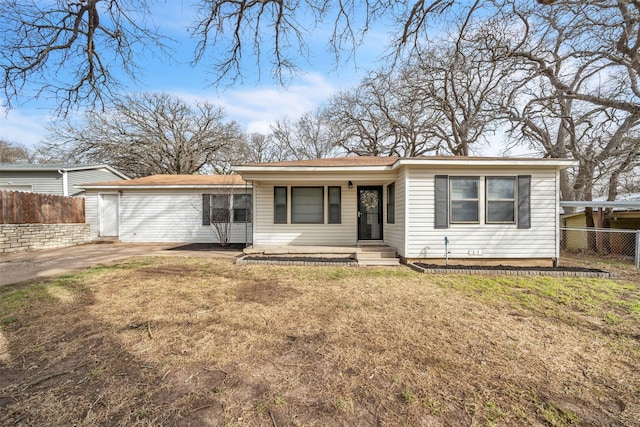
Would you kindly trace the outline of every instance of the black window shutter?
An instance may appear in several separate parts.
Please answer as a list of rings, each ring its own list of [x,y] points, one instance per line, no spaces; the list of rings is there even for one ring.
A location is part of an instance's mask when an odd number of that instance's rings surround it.
[[[435,175],[435,222],[434,227],[437,228],[449,228],[448,217],[448,175]]]
[[[202,201],[203,201],[202,206],[202,225],[210,225],[211,220],[210,201],[210,195],[208,194],[203,194]]]
[[[518,229],[526,229],[531,228],[531,175],[520,175],[518,178]]]

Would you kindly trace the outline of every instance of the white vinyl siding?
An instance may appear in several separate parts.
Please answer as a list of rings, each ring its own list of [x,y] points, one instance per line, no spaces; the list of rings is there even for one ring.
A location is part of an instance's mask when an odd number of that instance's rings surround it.
[[[120,240],[124,242],[195,243],[217,243],[217,238],[209,226],[202,224],[202,194],[219,193],[221,189],[197,189],[123,190],[120,199]],[[91,225],[91,239],[97,238],[97,225],[98,221],[97,204],[97,190],[88,190],[86,197],[86,222]],[[234,223],[231,228],[230,243],[244,243],[251,240],[251,223]]]
[[[98,238],[98,232],[99,228],[98,223],[98,206],[99,192],[95,191],[88,191],[85,197],[85,223],[90,224],[90,239],[94,240]]]
[[[117,181],[122,179],[121,177],[104,168],[97,169],[91,169],[72,171],[67,171],[67,180],[68,196],[75,196],[82,195],[85,191],[75,187],[78,185],[90,183],[113,181]]]
[[[449,258],[556,258],[556,230],[557,222],[556,199],[556,170],[519,170],[517,174],[512,170],[499,175],[493,170],[479,168],[465,171],[469,176],[480,177],[478,193],[482,199],[485,193],[485,176],[493,177],[502,175],[509,177],[524,173],[531,174],[531,229],[519,229],[515,223],[486,223],[484,202],[481,198],[479,212],[479,223],[465,224],[451,224],[447,229],[434,229],[434,198],[435,190],[434,183],[435,175],[461,176],[459,172],[441,169],[413,167],[409,169],[407,193],[408,202],[407,225],[407,258],[445,258],[444,238],[448,237]]]
[[[406,209],[407,202],[405,196],[407,174],[406,169],[400,170],[400,172],[395,182],[395,192],[396,196],[395,203],[395,222],[392,224],[385,223],[384,227],[384,243],[397,249],[399,256],[406,256],[406,241],[405,237],[406,231],[405,223]]]
[[[256,213],[253,238],[255,247],[266,246],[283,246],[287,245],[308,246],[353,246],[357,241],[357,234],[356,187],[349,189],[346,181],[340,186],[341,194],[341,223],[337,224],[322,223],[318,224],[274,224],[274,187],[281,187],[281,184],[254,182],[254,192]],[[323,210],[328,211],[328,191],[324,190],[323,195],[324,199]],[[305,182],[303,186],[316,187],[322,184],[315,182]],[[325,212],[324,217],[326,223],[329,212]],[[289,199],[289,210],[293,202]],[[331,187],[338,186],[331,183]]]

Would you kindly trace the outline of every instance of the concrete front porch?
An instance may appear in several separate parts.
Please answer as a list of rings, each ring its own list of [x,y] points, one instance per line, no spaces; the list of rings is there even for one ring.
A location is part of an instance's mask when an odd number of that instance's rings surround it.
[[[396,255],[396,249],[386,245],[377,243],[352,246],[295,246],[291,245],[281,246],[253,246],[245,248],[243,252],[248,256],[252,255],[273,256],[275,261],[277,258],[296,257],[323,258],[351,258],[357,261],[358,265],[363,266],[394,266],[401,265]]]

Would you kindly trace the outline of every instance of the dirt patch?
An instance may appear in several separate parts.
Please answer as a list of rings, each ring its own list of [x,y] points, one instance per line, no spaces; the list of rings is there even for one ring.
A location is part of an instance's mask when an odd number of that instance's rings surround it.
[[[266,282],[260,281],[248,281],[239,285],[237,289],[237,300],[240,302],[253,302],[265,305],[274,305],[285,301],[295,296],[300,293],[295,288],[270,281]]]
[[[224,246],[216,243],[193,243],[191,244],[182,245],[166,249],[168,251],[242,251],[246,246],[245,244],[241,244],[231,243]]]
[[[0,424],[71,425],[451,425],[636,425],[640,424],[640,374],[636,368],[640,353],[640,280],[536,277],[490,278],[419,274],[406,268],[378,268],[238,266],[231,261],[175,257],[148,259],[27,285],[1,287],[0,293]]]

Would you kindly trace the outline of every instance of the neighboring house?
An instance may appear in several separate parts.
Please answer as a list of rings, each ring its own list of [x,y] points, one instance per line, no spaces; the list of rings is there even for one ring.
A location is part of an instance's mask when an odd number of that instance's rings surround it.
[[[356,157],[243,165],[232,168],[253,186],[253,249],[282,247],[355,246],[367,244],[383,244],[395,248],[399,256],[407,260],[429,260],[442,263],[446,257],[458,263],[493,263],[552,264],[559,258],[559,170],[577,165],[574,161],[563,159],[541,159],[449,157],[436,156],[415,158],[379,157]]]
[[[93,165],[77,166],[46,164],[0,164],[0,190],[8,190],[51,194],[65,196],[83,196],[83,190],[77,187],[82,184],[99,181],[129,180],[127,176],[107,165]]]
[[[562,234],[563,249],[574,251],[583,251],[587,245],[586,241],[587,236],[583,230],[587,227],[584,207],[591,207],[593,211],[594,226],[598,229],[605,229],[605,218],[606,210],[610,209],[608,229],[617,230],[640,230],[640,193],[621,194],[613,202],[600,198],[592,201],[582,202],[562,202],[561,205],[570,206],[578,210],[573,213],[561,214],[559,224],[563,227]],[[615,238],[611,239],[611,252],[630,255],[635,253],[635,237],[628,233],[619,233]],[[597,233],[596,244],[597,249],[600,250],[603,243],[603,233]]]
[[[117,239],[123,242],[153,242],[218,243],[220,239],[215,227],[223,229],[228,233],[228,243],[249,243],[251,239],[251,190],[239,175],[155,175],[131,180],[84,184],[86,220],[91,226],[91,239]]]

